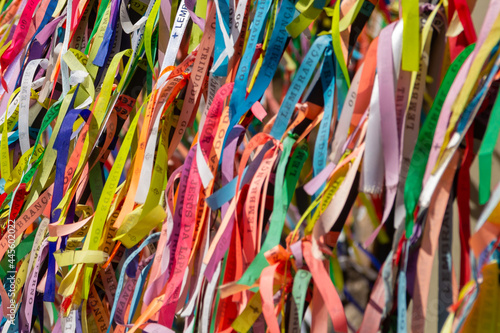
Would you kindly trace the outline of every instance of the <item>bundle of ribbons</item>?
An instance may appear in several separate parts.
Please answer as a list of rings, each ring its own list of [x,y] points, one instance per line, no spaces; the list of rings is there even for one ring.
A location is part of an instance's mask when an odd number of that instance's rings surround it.
[[[1,332],[317,332],[500,332],[500,186],[496,186],[493,165],[498,165],[495,148],[500,128],[500,0],[483,1],[293,0],[0,0],[0,296]],[[472,22],[471,12],[482,9],[486,16]]]

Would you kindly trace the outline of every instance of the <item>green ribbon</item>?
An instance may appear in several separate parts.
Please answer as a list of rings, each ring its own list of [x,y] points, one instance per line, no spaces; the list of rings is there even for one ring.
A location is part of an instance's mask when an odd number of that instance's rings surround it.
[[[422,183],[432,144],[434,135],[441,110],[453,82],[463,64],[475,47],[475,44],[471,44],[460,53],[449,67],[437,94],[433,104],[419,133],[418,139],[411,160],[404,191],[404,201],[406,212],[406,238],[410,237],[413,230],[414,221],[413,216],[422,188]]]
[[[16,266],[22,258],[23,258],[33,250],[34,239],[38,228],[32,232],[23,240],[17,245],[14,251],[15,253],[15,261],[14,265]],[[0,263],[0,277],[2,280],[6,276],[8,271],[10,271],[9,266],[10,265],[8,252]]]
[[[498,95],[493,106],[487,128],[478,154],[479,168],[479,203],[482,205],[486,203],[490,196],[491,173],[492,167],[492,155],[497,142],[500,129],[500,95]]]

